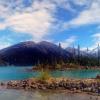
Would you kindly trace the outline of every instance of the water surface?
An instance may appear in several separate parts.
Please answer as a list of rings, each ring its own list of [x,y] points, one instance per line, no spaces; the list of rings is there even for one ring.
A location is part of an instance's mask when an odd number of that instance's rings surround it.
[[[21,91],[17,90],[1,90],[0,93],[0,100],[100,100],[100,97],[96,96],[93,96],[85,94],[75,94],[65,93],[61,93],[47,92],[42,92],[36,91],[30,92],[32,91],[28,92],[30,91],[19,90]]]
[[[4,90],[0,89],[0,100],[100,100],[100,97],[97,96],[93,96],[85,94],[78,94],[62,93],[55,93],[52,91],[53,92],[48,92],[32,91],[16,90],[6,90],[8,89]],[[38,77],[40,73],[36,71],[31,71],[32,67],[27,67],[29,68],[23,67],[0,67],[0,81],[13,80],[18,80],[25,79],[33,77]],[[100,70],[69,70],[65,71],[54,71],[50,72],[51,75],[55,77],[60,77],[64,76],[62,77],[78,78],[91,78],[96,77],[97,74],[100,74]]]
[[[39,77],[40,73],[40,72],[35,71],[31,71],[32,67],[27,67],[29,68],[25,67],[13,67],[9,66],[11,67],[0,67],[0,81],[5,80],[18,80],[25,79],[33,77]],[[56,77],[62,77],[77,78],[95,78],[99,73],[100,75],[100,70],[96,70],[91,69],[87,70],[73,70],[59,71],[54,71],[50,72],[51,76]]]

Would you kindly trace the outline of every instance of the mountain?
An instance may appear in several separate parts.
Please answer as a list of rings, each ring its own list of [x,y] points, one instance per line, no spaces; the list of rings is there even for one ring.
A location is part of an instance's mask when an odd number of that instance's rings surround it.
[[[37,43],[30,41],[25,41],[27,42],[22,42],[20,43],[7,48],[0,50],[0,64],[3,65],[9,65],[24,66],[29,66],[34,65],[38,63],[50,63],[50,64],[54,62],[55,61],[59,62],[62,59],[64,61],[68,60],[71,56],[71,54],[65,50],[58,46],[52,43],[44,41]]]
[[[90,55],[89,52],[88,54],[86,50],[82,51],[84,50],[78,50],[78,48],[67,47],[65,50],[68,52],[69,52],[73,55],[78,56],[79,54],[83,56],[87,56]]]
[[[97,53],[98,52],[93,53],[95,52],[91,52],[86,50],[78,50],[78,48],[67,47],[65,50],[68,52],[69,52],[73,55],[79,56],[78,55],[80,54],[82,56],[92,57],[96,55]],[[96,54],[95,55],[95,53],[96,53]]]

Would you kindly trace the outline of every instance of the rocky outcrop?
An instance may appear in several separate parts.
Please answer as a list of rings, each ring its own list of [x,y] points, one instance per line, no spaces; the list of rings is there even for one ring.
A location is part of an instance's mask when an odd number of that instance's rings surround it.
[[[4,86],[8,89],[18,89],[33,90],[69,90],[75,92],[82,92],[93,93],[100,94],[100,80],[96,79],[79,79],[81,80],[77,79],[73,79],[57,78],[56,79],[52,78],[50,79],[45,81],[36,79],[31,78],[33,79],[24,80],[16,81],[10,81],[6,83],[1,83],[1,87]]]

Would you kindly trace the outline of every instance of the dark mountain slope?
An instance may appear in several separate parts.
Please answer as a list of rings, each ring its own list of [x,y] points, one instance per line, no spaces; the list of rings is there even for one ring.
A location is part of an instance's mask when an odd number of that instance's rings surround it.
[[[44,41],[37,43],[35,43],[31,41],[26,41],[28,42],[22,42],[13,46],[3,49],[0,52],[0,60],[3,61],[3,64],[15,65],[20,66],[18,65],[22,66],[26,66],[33,65],[39,63],[48,63],[50,64],[54,62],[54,61],[58,61],[58,62],[62,59],[63,61],[67,61],[70,58],[71,54],[67,52],[67,51],[52,43]]]

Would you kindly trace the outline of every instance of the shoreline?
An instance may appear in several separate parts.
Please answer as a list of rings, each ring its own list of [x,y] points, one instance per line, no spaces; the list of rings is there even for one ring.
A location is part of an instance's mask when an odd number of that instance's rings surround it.
[[[92,67],[82,66],[78,66],[80,67],[72,68],[68,67],[56,68],[45,68],[46,70],[53,71],[60,70],[58,71],[71,70],[100,70],[100,67],[94,66],[96,67],[90,66]],[[40,71],[44,69],[42,68],[40,68],[36,66],[37,67],[33,66],[35,67],[32,67],[32,69],[28,71]]]
[[[61,78],[51,78],[47,80],[40,80],[36,78],[29,78],[31,79],[23,80],[19,80],[13,81],[15,80],[4,82],[0,82],[0,89],[14,89],[19,90],[32,91],[36,90],[45,91],[56,91],[54,92],[58,91],[62,93],[64,92],[69,93],[84,93],[92,95],[96,95],[100,96],[100,79],[77,79]]]

